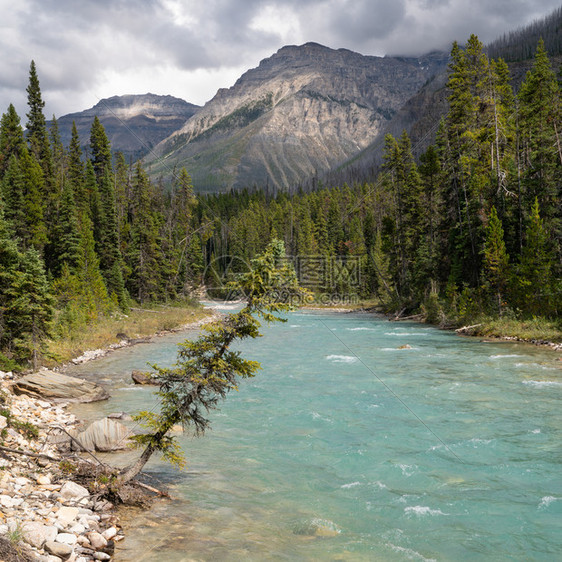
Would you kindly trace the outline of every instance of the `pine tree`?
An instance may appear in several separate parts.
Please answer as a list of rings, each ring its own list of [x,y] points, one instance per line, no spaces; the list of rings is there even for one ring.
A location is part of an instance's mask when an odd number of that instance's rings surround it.
[[[112,159],[111,154],[110,144],[103,126],[96,115],[91,127],[90,134],[91,161],[93,165],[97,181],[102,180],[106,170],[111,171],[112,169],[111,163]]]
[[[540,214],[538,198],[536,198],[531,210],[526,231],[525,242],[516,273],[515,281],[518,307],[528,314],[539,316],[546,316],[556,312],[556,298],[554,294],[553,261],[552,248]]]
[[[104,174],[99,184],[99,215],[97,228],[96,249],[100,259],[100,268],[105,280],[108,291],[123,310],[127,308],[127,298],[124,286],[122,267],[122,259],[119,241],[115,205],[113,181],[109,170],[106,166]]]
[[[62,187],[65,180],[66,170],[66,163],[64,147],[63,147],[57,120],[55,116],[53,116],[49,133],[50,137],[51,156],[53,163],[57,194],[62,193]]]
[[[20,119],[13,105],[10,104],[6,113],[2,115],[0,122],[0,181],[8,167],[10,160],[12,156],[19,158],[25,146],[25,142],[23,130],[20,124]]]
[[[67,177],[69,183],[72,187],[74,192],[74,197],[76,206],[80,213],[88,209],[89,210],[90,205],[89,196],[85,188],[85,176],[84,165],[82,162],[82,151],[79,137],[75,122],[73,120],[71,134],[71,140],[69,146],[68,156]]]
[[[11,332],[17,357],[21,359],[31,359],[34,370],[37,370],[38,358],[42,350],[45,338],[49,335],[51,322],[53,315],[53,300],[42,261],[38,252],[32,248],[21,254],[18,268],[14,273],[11,285],[7,291],[7,304],[5,314],[11,318]]]
[[[131,273],[127,282],[130,294],[141,303],[161,297],[162,283],[162,256],[160,252],[159,234],[155,219],[150,190],[150,182],[140,163],[137,163],[133,179],[132,192],[133,196],[132,207],[132,221],[130,229],[130,240],[128,246],[127,260]]]
[[[73,190],[69,183],[65,181],[58,211],[57,221],[53,230],[53,236],[50,242],[50,260],[48,264],[48,269],[55,277],[60,276],[65,263],[71,271],[76,269],[80,258],[80,235],[76,207],[75,207]]]
[[[542,40],[538,44],[533,68],[528,72],[519,92],[519,119],[524,168],[522,209],[530,209],[536,197],[537,198],[547,230],[558,231],[560,211],[560,193],[558,189],[561,177],[560,171],[562,155],[559,126],[560,110],[559,87]]]
[[[4,217],[6,226],[15,238],[20,239],[27,235],[27,228],[25,212],[24,195],[24,180],[19,161],[15,154],[11,154],[2,182],[0,192],[4,202]]]
[[[43,101],[38,77],[34,61],[30,62],[29,83],[27,89],[27,97],[29,112],[27,115],[28,120],[26,125],[27,129],[26,133],[30,151],[31,153],[39,163],[43,172],[44,180],[44,187],[46,195],[45,199],[48,213],[53,205],[52,200],[56,195],[55,193],[56,189],[54,175],[54,168],[45,117],[43,113],[45,102]]]
[[[484,247],[484,261],[483,268],[484,284],[495,297],[497,301],[497,309],[500,316],[502,315],[504,294],[509,278],[508,261],[508,257],[505,246],[503,228],[495,207],[492,207],[488,225],[486,229],[486,237]]]

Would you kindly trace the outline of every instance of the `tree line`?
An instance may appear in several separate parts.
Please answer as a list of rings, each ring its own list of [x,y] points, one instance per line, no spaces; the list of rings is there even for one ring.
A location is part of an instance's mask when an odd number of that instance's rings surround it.
[[[127,311],[131,304],[172,299],[187,295],[202,267],[201,240],[192,227],[192,216],[196,203],[190,177],[184,169],[175,174],[173,184],[166,190],[150,181],[140,162],[129,166],[122,154],[113,155],[105,130],[96,116],[91,127],[89,158],[84,155],[75,125],[69,147],[62,147],[55,117],[48,131],[43,110],[44,106],[36,67],[32,61],[29,74],[27,123],[24,130],[14,106],[10,105],[0,120],[0,368],[7,368],[36,358],[44,350],[42,343],[48,337],[63,337],[103,316]]]
[[[452,48],[447,87],[449,110],[440,123],[434,144],[416,162],[407,133],[398,138],[386,136],[383,171],[371,182],[316,191],[271,195],[261,190],[206,196],[199,208],[199,222],[215,216],[214,226],[205,248],[206,256],[238,256],[248,260],[263,249],[271,236],[282,238],[290,256],[315,256],[331,263],[361,263],[361,276],[331,278],[330,287],[322,286],[322,278],[313,289],[351,292],[364,297],[376,295],[387,309],[416,312],[422,308],[432,321],[447,318],[460,323],[481,314],[557,317],[560,312],[561,292],[562,183],[561,114],[560,89],[542,40],[536,49],[534,64],[517,94],[511,88],[508,66],[502,59],[490,60],[477,36],[472,35],[463,49],[456,42]]]
[[[529,25],[505,34],[492,42],[488,45],[486,50],[488,55],[492,58],[497,59],[501,57],[508,62],[524,61],[532,58],[534,51],[539,40],[542,39],[548,52],[552,57],[562,55],[562,32],[561,28],[562,16],[562,8],[557,8],[549,15],[533,22]]]
[[[421,308],[432,322],[448,317],[458,323],[481,314],[558,317],[560,310],[562,255],[562,168],[560,87],[542,41],[537,46],[534,63],[517,93],[511,89],[508,65],[501,59],[491,60],[474,34],[463,48],[453,43],[447,82],[449,110],[440,123],[434,144],[416,161],[408,135],[385,137],[383,170],[370,182],[293,193],[271,193],[263,188],[196,197],[187,170],[174,171],[171,186],[150,180],[140,161],[130,165],[121,154],[112,155],[110,143],[98,118],[92,122],[88,155],[83,154],[75,125],[68,148],[61,145],[56,119],[47,131],[37,71],[32,61],[29,76],[26,131],[12,104],[0,119],[0,368],[38,358],[47,337],[63,337],[105,315],[126,312],[131,305],[186,297],[202,284],[222,288],[228,277],[264,251],[270,239],[282,240],[305,286],[323,295],[376,297],[387,310],[418,312]]]

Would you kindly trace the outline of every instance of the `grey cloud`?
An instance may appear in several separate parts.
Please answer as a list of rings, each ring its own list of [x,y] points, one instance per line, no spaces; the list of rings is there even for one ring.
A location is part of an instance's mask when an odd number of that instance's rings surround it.
[[[249,68],[281,47],[281,36],[274,29],[259,30],[250,26],[254,16],[265,7],[282,8],[289,11],[300,25],[299,35],[283,39],[292,44],[315,41],[334,48],[346,48],[366,54],[416,54],[436,48],[449,48],[453,39],[464,41],[473,32],[486,42],[535,18],[546,15],[559,5],[559,0],[429,0],[257,0],[215,0],[178,2],[187,17],[176,19],[166,0],[19,0],[0,0],[0,54],[0,112],[12,101],[18,103],[20,114],[25,111],[25,90],[30,59],[36,59],[45,99],[49,102],[49,92],[53,93],[56,105],[48,109],[60,114],[96,89],[106,71],[149,74],[151,68],[169,66],[173,72],[184,73],[199,69]],[[96,92],[101,96],[109,96],[116,92]],[[183,96],[182,91],[170,91],[175,95]]]
[[[360,44],[375,37],[380,40],[388,36],[393,31],[403,18],[405,13],[405,0],[378,0],[378,2],[353,0],[347,4],[347,8],[339,13],[334,13],[331,18],[330,25],[331,31],[343,40],[351,38]]]

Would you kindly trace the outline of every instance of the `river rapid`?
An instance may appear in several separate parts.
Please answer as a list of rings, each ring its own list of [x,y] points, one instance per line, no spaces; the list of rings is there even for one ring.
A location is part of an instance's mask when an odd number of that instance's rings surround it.
[[[126,537],[115,557],[116,561],[207,561],[540,560],[551,561],[562,557],[562,408],[562,364],[559,353],[516,343],[484,343],[420,324],[394,323],[368,314],[342,314],[301,311],[289,314],[286,323],[263,327],[263,337],[239,346],[246,357],[260,361],[263,368],[255,378],[244,381],[211,416],[213,429],[200,439],[185,434],[180,439],[187,458],[187,469],[181,472],[155,459],[147,465],[147,472],[169,487],[174,500],[158,502],[149,512],[133,511],[127,520]],[[118,411],[131,413],[156,407],[152,388],[133,386],[129,375],[133,369],[147,369],[147,363],[170,365],[185,334],[175,334],[114,352],[104,358],[67,370],[71,374],[94,379],[107,386],[113,398],[106,402],[79,406],[78,416],[87,419]]]

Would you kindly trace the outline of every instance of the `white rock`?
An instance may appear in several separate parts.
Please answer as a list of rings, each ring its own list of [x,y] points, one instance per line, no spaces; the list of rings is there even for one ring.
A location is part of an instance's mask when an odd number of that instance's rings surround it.
[[[114,538],[117,534],[118,530],[114,527],[110,527],[100,534],[108,541]]]
[[[78,535],[77,538],[77,543],[82,546],[89,548],[91,547],[91,544],[86,536],[82,535]]]
[[[47,541],[44,545],[44,549],[48,552],[65,560],[69,558],[73,551],[72,546],[62,543],[54,541]]]
[[[6,508],[10,508],[14,506],[14,501],[12,497],[11,497],[7,495],[4,494],[0,495],[0,505]]]
[[[69,532],[73,533],[77,535],[80,535],[86,531],[86,527],[80,523],[76,523],[76,524],[69,528]]]
[[[54,540],[58,533],[58,530],[53,526],[47,526],[37,522],[26,522],[21,526],[25,542],[36,548],[42,548],[45,542]]]
[[[78,508],[74,507],[63,506],[57,511],[56,516],[59,522],[65,526],[65,527],[71,525],[75,521],[77,517],[79,512]]]
[[[72,533],[59,533],[55,539],[55,541],[61,543],[66,544],[71,546],[77,543],[77,536]]]
[[[88,538],[92,546],[97,550],[107,547],[107,540],[103,536],[103,535],[95,531],[93,531],[88,534]]]
[[[95,560],[106,561],[110,560],[111,558],[111,556],[110,555],[103,552],[95,552],[93,556]]]
[[[0,416],[0,430],[5,428],[7,425],[7,418],[1,415]]]
[[[15,479],[15,483],[20,486],[24,486],[32,482],[28,479],[24,477],[19,477]]]
[[[77,500],[89,496],[88,490],[82,486],[72,481],[67,481],[62,487],[60,491],[61,497],[68,499],[73,499]]]
[[[37,477],[37,484],[42,485],[50,485],[51,483],[51,479],[46,475],[41,475]]]

